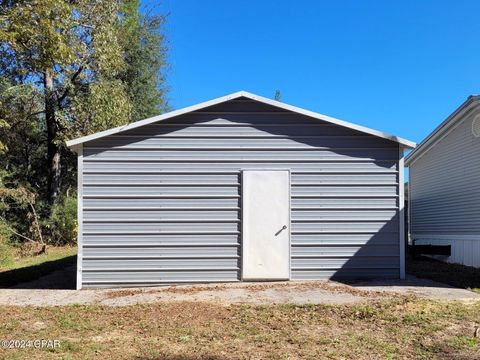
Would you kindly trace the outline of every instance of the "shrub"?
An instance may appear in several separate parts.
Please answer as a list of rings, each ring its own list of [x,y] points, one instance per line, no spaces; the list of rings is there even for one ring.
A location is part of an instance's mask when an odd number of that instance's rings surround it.
[[[10,241],[10,232],[8,228],[4,222],[0,220],[0,268],[10,267],[14,262],[14,258],[15,250]]]
[[[64,245],[68,244],[71,245],[76,244],[77,230],[77,203],[75,197],[65,197],[63,200],[53,207],[49,219],[47,219],[45,226],[48,233],[48,243],[55,245]]]

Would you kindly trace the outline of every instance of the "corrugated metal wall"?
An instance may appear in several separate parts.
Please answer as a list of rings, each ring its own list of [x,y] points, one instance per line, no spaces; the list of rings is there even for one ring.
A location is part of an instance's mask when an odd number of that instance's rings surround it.
[[[474,266],[480,266],[480,138],[475,137],[472,132],[472,120],[480,111],[478,106],[466,114],[464,120],[457,127],[410,165],[411,231],[412,238],[416,240],[418,244],[453,244],[451,261]]]
[[[399,144],[241,98],[172,119],[90,142],[84,144],[83,183],[83,287],[157,284],[202,281],[238,281],[240,274],[241,235],[240,231],[240,169],[289,168],[292,172],[292,275],[294,279],[314,279],[334,276],[355,277],[368,276],[399,277],[398,168]]]

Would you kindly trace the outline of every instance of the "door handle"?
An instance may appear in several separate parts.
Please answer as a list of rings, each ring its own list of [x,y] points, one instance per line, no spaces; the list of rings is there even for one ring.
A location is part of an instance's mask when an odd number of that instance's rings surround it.
[[[275,236],[278,236],[282,231],[287,229],[287,225],[283,225],[281,229],[275,233]]]

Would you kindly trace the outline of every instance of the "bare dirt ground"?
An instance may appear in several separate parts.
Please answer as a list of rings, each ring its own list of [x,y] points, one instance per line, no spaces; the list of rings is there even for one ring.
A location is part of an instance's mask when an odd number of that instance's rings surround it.
[[[300,305],[307,304],[320,304],[337,305],[357,303],[386,297],[407,296],[422,299],[445,300],[455,300],[467,302],[474,302],[480,300],[480,294],[463,289],[455,288],[441,283],[409,276],[405,281],[391,280],[357,282],[349,284],[331,281],[297,281],[285,282],[208,284],[121,289],[71,290],[65,290],[52,288],[51,284],[57,284],[65,278],[71,278],[75,271],[75,267],[70,267],[63,270],[57,271],[32,282],[20,284],[13,288],[0,290],[0,305],[39,306],[53,306],[79,304],[92,304],[117,306],[163,302],[193,301],[222,303],[226,305],[231,304],[249,304],[262,305],[291,303]]]

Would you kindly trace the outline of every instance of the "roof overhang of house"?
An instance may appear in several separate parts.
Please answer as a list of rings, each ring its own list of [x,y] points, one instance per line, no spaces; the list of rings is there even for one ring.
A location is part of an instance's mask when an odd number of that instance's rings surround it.
[[[314,112],[260,96],[244,91],[240,91],[235,93],[170,112],[146,119],[92,134],[67,141],[65,145],[76,152],[81,144],[107,136],[117,134],[122,132],[140,127],[195,111],[208,107],[239,98],[247,98],[255,101],[273,106],[278,108],[296,113],[344,127],[399,143],[402,146],[406,148],[414,148],[416,144],[408,140],[376,130]]]
[[[468,97],[466,101],[461,105],[424,139],[405,159],[405,165],[408,166],[412,165],[415,161],[425,154],[425,153],[457,127],[475,107],[480,102],[480,95],[473,95]]]

